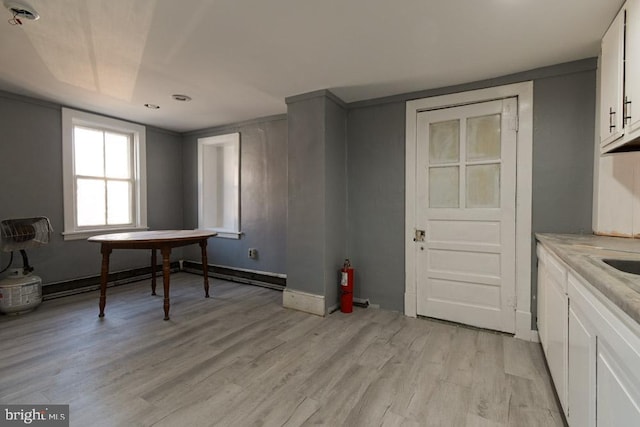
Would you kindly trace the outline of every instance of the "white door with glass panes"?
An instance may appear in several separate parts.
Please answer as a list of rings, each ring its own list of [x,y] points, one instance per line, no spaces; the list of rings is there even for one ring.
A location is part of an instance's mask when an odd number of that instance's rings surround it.
[[[417,119],[416,217],[417,221],[416,242],[417,314],[510,333],[515,331],[515,231],[517,98],[499,100],[421,112]]]

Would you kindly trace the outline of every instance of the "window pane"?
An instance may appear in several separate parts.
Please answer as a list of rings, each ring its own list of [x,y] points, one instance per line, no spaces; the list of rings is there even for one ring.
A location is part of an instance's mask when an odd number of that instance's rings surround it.
[[[128,224],[132,223],[131,208],[131,186],[130,182],[122,181],[107,181],[107,202],[108,206],[107,215],[107,224],[111,225],[120,224]]]
[[[456,120],[434,123],[429,124],[429,152],[430,164],[454,163],[459,161],[459,121]]]
[[[198,185],[199,201],[198,224],[200,228],[206,228],[235,232],[239,232],[239,144],[240,140],[239,133],[234,133],[198,139]]]
[[[106,177],[113,178],[119,178],[128,179],[131,175],[130,140],[129,135],[105,132]]]
[[[105,184],[103,180],[95,179],[77,179],[77,225],[81,227],[86,226],[105,225]]]
[[[459,206],[459,167],[456,166],[452,167],[429,168],[429,204],[431,208],[453,208]]]
[[[102,131],[79,127],[74,127],[74,160],[75,174],[80,175],[102,177],[104,176],[103,137]]]
[[[496,208],[500,207],[500,164],[489,164],[487,165],[473,165],[467,166],[467,184],[466,195],[467,199],[466,204],[468,208]]]
[[[500,114],[491,115],[472,118],[467,119],[467,160],[496,160],[500,158],[501,152],[501,136],[500,132],[501,118]]]

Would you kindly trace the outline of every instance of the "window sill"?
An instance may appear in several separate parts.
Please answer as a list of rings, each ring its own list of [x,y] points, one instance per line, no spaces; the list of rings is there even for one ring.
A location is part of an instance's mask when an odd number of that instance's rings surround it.
[[[207,228],[204,230],[212,231],[217,233],[216,238],[236,239],[240,239],[243,233],[239,231],[234,231],[226,229]]]
[[[63,237],[65,241],[72,240],[82,240],[96,235],[117,233],[122,232],[147,231],[149,227],[129,227],[125,228],[119,228],[97,229],[92,230],[72,231],[66,231],[62,233]]]

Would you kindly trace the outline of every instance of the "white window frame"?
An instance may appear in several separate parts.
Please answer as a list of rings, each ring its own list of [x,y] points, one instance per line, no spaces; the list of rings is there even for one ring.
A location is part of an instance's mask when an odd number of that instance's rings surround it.
[[[65,240],[73,240],[84,239],[94,235],[115,232],[136,231],[147,230],[146,158],[146,127],[124,121],[66,108],[62,108],[63,174],[64,220],[64,230],[63,235]],[[133,151],[133,169],[135,180],[132,213],[133,225],[122,225],[86,227],[77,226],[76,196],[73,141],[74,137],[73,126],[80,126],[132,135]]]
[[[218,232],[217,237],[239,239],[241,235],[240,224],[240,133],[235,133],[199,138],[198,142],[198,228]],[[206,188],[208,182],[216,176],[223,176],[222,182],[224,195],[215,201],[217,213],[206,211],[211,204],[211,200],[207,199],[208,195],[212,194],[212,190]],[[230,149],[226,154],[232,158],[225,157],[223,162],[217,161],[215,165],[207,161],[206,150],[211,148],[222,149]],[[215,215],[221,215],[227,219],[227,227],[215,227],[210,225],[212,216],[216,218],[214,222],[220,222],[220,218]]]

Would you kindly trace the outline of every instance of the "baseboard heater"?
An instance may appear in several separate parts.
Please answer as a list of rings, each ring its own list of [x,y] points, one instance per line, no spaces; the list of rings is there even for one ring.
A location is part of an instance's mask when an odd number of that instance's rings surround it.
[[[100,288],[101,276],[97,275],[76,279],[46,284],[42,286],[43,299],[48,300],[80,293],[94,291]],[[110,287],[118,286],[142,280],[151,278],[151,266],[147,267],[125,270],[117,272],[109,273],[107,286]],[[156,266],[156,277],[162,284],[162,265]],[[172,273],[180,271],[180,266],[178,262],[172,262],[170,265]]]
[[[208,276],[216,278],[241,283],[265,287],[281,291],[286,288],[286,276],[278,274],[269,273],[229,267],[213,265],[208,265]],[[202,274],[202,263],[191,261],[183,261],[183,271],[198,274]]]
[[[279,275],[220,266],[208,265],[209,276],[225,280],[266,287],[282,291],[286,286],[286,277]],[[42,286],[43,299],[48,300],[71,295],[98,290],[100,287],[101,275],[96,275],[82,278],[45,284]],[[151,278],[151,266],[109,273],[107,287],[113,287]],[[182,271],[202,275],[202,264],[197,262],[184,261]],[[180,262],[172,262],[170,265],[172,274],[181,271]],[[162,284],[162,265],[157,265],[156,270],[156,277]]]

